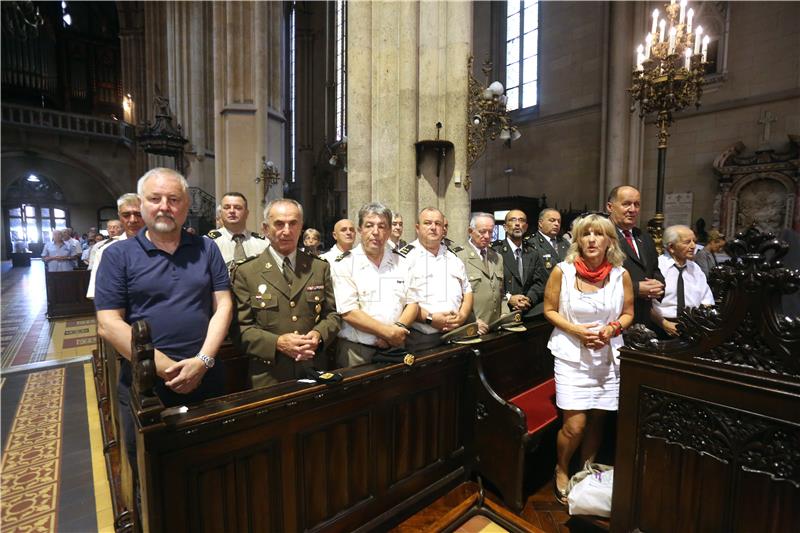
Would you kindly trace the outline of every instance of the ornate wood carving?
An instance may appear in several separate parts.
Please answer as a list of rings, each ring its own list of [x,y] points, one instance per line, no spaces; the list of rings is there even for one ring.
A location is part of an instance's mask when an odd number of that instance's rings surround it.
[[[658,438],[714,457],[737,468],[768,474],[774,479],[788,481],[800,488],[800,427],[735,409],[654,390],[647,389],[642,392],[640,400],[641,433],[651,438]]]
[[[708,278],[717,296],[717,306],[687,309],[678,319],[679,339],[658,342],[653,333],[639,324],[626,334],[627,345],[636,349],[692,357],[726,365],[749,368],[761,372],[800,377],[800,359],[797,355],[800,348],[800,317],[785,316],[776,311],[781,295],[791,294],[800,289],[800,271],[784,267],[780,260],[788,252],[788,245],[770,233],[761,233],[753,227],[740,233],[726,247],[732,259],[729,263],[716,267]]]
[[[150,328],[146,321],[140,319],[131,326],[131,350],[132,382],[131,399],[135,410],[140,411],[140,415],[143,419],[143,425],[159,420],[160,412],[164,407],[154,390],[156,379],[156,370],[154,358],[154,350]]]

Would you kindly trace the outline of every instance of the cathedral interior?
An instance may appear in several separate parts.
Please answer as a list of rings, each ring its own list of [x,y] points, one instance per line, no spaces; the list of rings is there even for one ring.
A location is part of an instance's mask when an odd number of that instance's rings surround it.
[[[478,420],[508,417],[488,404],[496,399],[506,408],[518,394],[506,376],[544,371],[534,363],[503,364],[498,355],[546,348],[549,326],[541,319],[515,340],[503,337],[481,343],[482,359],[464,346],[382,369],[383,390],[372,369],[344,373],[347,386],[321,390],[281,383],[270,396],[231,381],[226,399],[182,414],[137,403],[140,445],[138,486],[120,448],[114,390],[116,354],[98,336],[93,302],[85,298],[87,271],[54,281],[40,257],[55,231],[73,227],[78,236],[117,218],[117,197],[136,192],[137,179],[153,167],[173,168],[185,176],[191,201],[185,226],[202,235],[217,227],[218,205],[226,191],[240,191],[251,203],[246,227],[260,231],[264,205],[288,197],[303,205],[303,226],[321,231],[324,250],[335,244],[330,233],[339,219],[357,220],[360,205],[379,201],[406,219],[402,239],[413,242],[417,213],[430,205],[447,216],[449,239],[466,244],[471,213],[488,212],[497,220],[492,239],[504,239],[504,218],[511,209],[524,209],[532,227],[544,208],[559,211],[565,232],[582,213],[603,211],[613,188],[629,184],[641,191],[641,231],[679,224],[692,228],[701,244],[712,229],[733,237],[752,228],[790,240],[796,269],[800,217],[800,2],[796,1],[380,1],[13,1],[2,1],[2,130],[0,164],[2,283],[2,483],[2,525],[6,531],[482,531],[444,520],[468,501],[506,531],[781,531],[800,520],[800,378],[797,309],[784,306],[787,323],[766,320],[781,297],[769,283],[758,296],[722,275],[728,315],[741,329],[704,315],[685,328],[686,343],[671,356],[634,339],[630,382],[622,384],[616,448],[600,450],[617,471],[612,518],[576,518],[555,500],[551,488],[556,434],[530,430],[521,442],[512,425],[472,426],[476,401]],[[680,415],[689,427],[702,427],[700,412],[720,423],[708,450],[688,454],[695,441],[681,433]],[[687,48],[678,82],[650,68],[653,38],[682,65],[679,45]],[[789,286],[766,244],[749,252],[765,255],[762,277]],[[682,34],[659,32],[655,10],[680,16]],[[654,444],[621,423],[623,410],[653,435],[670,434]],[[674,424],[657,414],[693,395],[710,403],[676,408]],[[777,448],[761,449],[746,433],[777,436]],[[675,493],[648,486],[643,474],[663,477]],[[731,448],[752,446],[752,457],[727,456]],[[754,515],[744,518],[736,510],[757,499]],[[647,471],[644,456],[671,459]],[[701,478],[734,480],[728,485],[702,486]],[[739,395],[725,388],[728,381],[744,384]],[[353,459],[354,453],[375,458],[366,466]],[[712,355],[691,359],[687,346]],[[673,379],[656,374],[661,367],[675,369]],[[718,372],[718,380],[704,385],[701,376]],[[231,353],[230,369],[246,365]],[[715,358],[734,366],[712,369]]]

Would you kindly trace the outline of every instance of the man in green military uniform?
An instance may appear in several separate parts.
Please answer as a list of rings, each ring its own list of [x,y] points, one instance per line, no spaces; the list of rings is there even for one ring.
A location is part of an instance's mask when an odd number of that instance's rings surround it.
[[[249,375],[253,387],[267,386],[282,381],[305,378],[307,370],[313,367],[324,368],[324,347],[335,339],[340,327],[340,318],[336,310],[329,263],[297,250],[298,239],[303,225],[302,206],[293,200],[281,199],[269,202],[264,211],[264,233],[270,242],[266,250],[257,257],[240,265],[233,274],[233,289],[236,300],[240,335],[240,349],[250,356]]]
[[[486,213],[474,213],[471,218],[468,229],[469,239],[465,246],[455,249],[457,256],[464,262],[467,274],[473,293],[473,309],[474,319],[469,317],[468,321],[477,320],[478,324],[478,333],[483,336],[488,330],[488,325],[496,320],[501,316],[502,303],[504,293],[503,274],[504,269],[502,257],[490,247],[495,224],[493,215]]]

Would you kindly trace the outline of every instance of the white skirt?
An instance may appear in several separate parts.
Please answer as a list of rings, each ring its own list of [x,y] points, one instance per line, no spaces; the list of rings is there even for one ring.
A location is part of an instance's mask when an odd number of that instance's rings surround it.
[[[556,405],[563,410],[577,410],[582,411],[592,409],[612,411],[618,410],[619,387],[619,368],[610,357],[601,362],[595,359],[585,357],[587,351],[583,350],[584,354],[580,362],[573,362],[554,357],[554,371],[556,386]]]

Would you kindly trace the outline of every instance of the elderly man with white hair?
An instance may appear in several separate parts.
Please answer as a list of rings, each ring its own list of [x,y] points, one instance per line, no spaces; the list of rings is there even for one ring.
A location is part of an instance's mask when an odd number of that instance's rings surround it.
[[[677,318],[685,308],[714,304],[714,298],[704,273],[694,261],[696,242],[695,234],[689,227],[681,225],[672,225],[664,231],[663,238],[665,249],[669,255],[661,255],[658,260],[659,268],[665,279],[665,293],[662,301],[653,301],[652,316],[654,323],[662,328],[668,336],[677,336]]]

